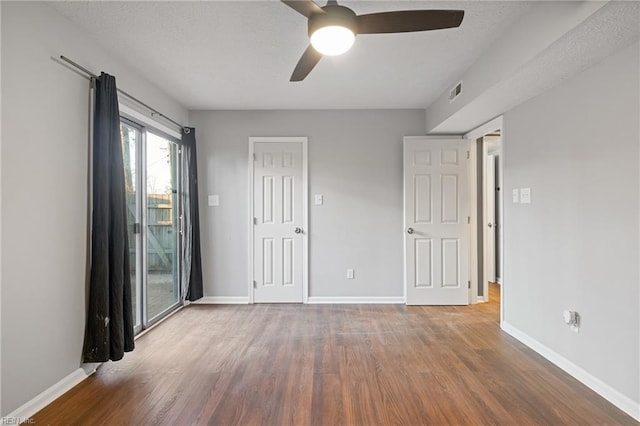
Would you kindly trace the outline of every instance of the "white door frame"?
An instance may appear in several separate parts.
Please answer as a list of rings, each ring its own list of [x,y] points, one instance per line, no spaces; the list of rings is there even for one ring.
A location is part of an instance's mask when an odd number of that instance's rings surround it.
[[[504,211],[505,193],[503,182],[503,171],[505,160],[505,135],[503,123],[503,116],[498,116],[464,135],[465,137],[471,141],[472,146],[476,145],[476,140],[493,131],[499,129],[501,133],[501,141],[502,145],[501,156],[499,163],[500,187],[501,188],[499,196],[502,200],[501,204],[503,207],[500,213],[501,220],[500,247],[504,249],[504,242],[505,224],[503,212]],[[470,259],[472,272],[471,281],[471,285],[473,293],[472,303],[477,303],[478,279],[477,281],[478,269],[477,237],[478,233],[478,219],[477,202],[472,204],[471,233],[472,258]],[[504,274],[504,266],[505,258],[503,249],[501,259],[501,269],[500,274],[501,278],[500,317],[500,325],[502,326],[504,318],[504,302],[507,284],[507,280]],[[471,149],[472,163],[472,170],[471,175],[473,180],[470,190],[472,199],[477,201],[477,188],[479,183],[477,180],[477,168],[476,149]]]
[[[309,282],[308,277],[308,239],[309,235],[308,222],[308,137],[249,137],[249,155],[248,159],[249,179],[249,208],[248,215],[249,237],[249,246],[248,303],[253,305],[254,301],[254,206],[254,164],[255,144],[260,143],[271,142],[300,143],[302,147],[302,251],[303,303],[308,303],[308,286]]]

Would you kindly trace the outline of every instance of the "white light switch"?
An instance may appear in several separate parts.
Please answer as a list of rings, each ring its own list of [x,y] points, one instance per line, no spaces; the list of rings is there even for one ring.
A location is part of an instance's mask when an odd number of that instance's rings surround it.
[[[531,202],[531,189],[529,188],[521,188],[520,191],[520,200],[522,204],[530,204]]]
[[[512,191],[512,195],[513,203],[519,203],[519,189],[513,189]]]
[[[219,195],[208,195],[208,206],[219,206]]]
[[[348,269],[347,270],[347,279],[354,279],[354,271],[355,273],[354,269],[350,269],[352,268]]]
[[[316,194],[315,197],[315,205],[323,205],[323,195],[321,194]]]

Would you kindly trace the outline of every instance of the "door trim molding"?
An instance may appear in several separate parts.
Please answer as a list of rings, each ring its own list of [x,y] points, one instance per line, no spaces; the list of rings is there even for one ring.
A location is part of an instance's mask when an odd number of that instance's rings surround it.
[[[501,115],[481,125],[465,134],[463,138],[474,140],[484,136],[494,130],[503,128],[503,116]]]
[[[254,222],[254,187],[253,183],[254,179],[254,163],[255,143],[276,142],[299,143],[302,145],[302,227],[303,231],[302,236],[302,278],[303,304],[309,303],[309,278],[308,255],[309,236],[308,219],[308,137],[249,137],[249,154],[248,158],[249,180],[249,208],[248,213],[249,239],[249,258],[248,285],[248,299],[246,303],[251,304],[255,303],[254,290]]]

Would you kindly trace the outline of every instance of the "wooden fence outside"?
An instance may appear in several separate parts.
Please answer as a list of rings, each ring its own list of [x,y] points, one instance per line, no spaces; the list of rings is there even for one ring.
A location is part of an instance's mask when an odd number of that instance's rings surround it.
[[[159,272],[171,274],[175,267],[177,244],[177,231],[175,217],[175,194],[149,194],[147,200],[147,267],[149,272]],[[128,233],[130,245],[130,259],[132,268],[135,264],[135,236],[133,232],[133,225],[135,221],[135,198],[128,193]]]

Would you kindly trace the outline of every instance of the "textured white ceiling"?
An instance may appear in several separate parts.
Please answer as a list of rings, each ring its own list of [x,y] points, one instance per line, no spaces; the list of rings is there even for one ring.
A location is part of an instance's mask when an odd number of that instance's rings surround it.
[[[619,50],[632,45],[640,40],[640,3],[633,1],[613,1],[608,3],[591,16],[583,23],[567,33],[512,75],[487,90],[435,128],[429,130],[434,133],[464,133],[523,102],[548,90],[575,75],[591,67]]]
[[[282,109],[425,108],[460,77],[463,73],[501,33],[529,8],[529,2],[481,1],[345,1],[340,4],[350,7],[358,14],[407,9],[465,9],[465,18],[460,28],[419,33],[359,36],[353,48],[344,56],[323,58],[304,82],[292,83],[288,81],[294,67],[308,43],[305,18],[278,1],[236,1],[166,2],[121,2],[67,1],[50,3],[53,7],[85,30],[189,109]]]

